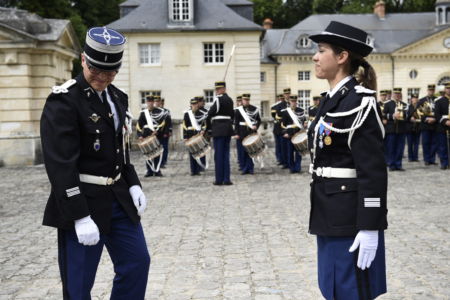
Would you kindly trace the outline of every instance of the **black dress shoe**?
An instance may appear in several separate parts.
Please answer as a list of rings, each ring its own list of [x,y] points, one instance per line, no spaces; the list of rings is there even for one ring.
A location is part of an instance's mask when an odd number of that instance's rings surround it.
[[[432,165],[437,165],[437,163],[435,162],[432,162],[428,164]]]
[[[244,175],[249,174],[246,172],[242,172],[239,174]]]
[[[223,185],[232,185],[234,184],[230,181],[228,182],[224,182]]]
[[[191,176],[198,176],[201,174],[199,173],[191,173]]]
[[[397,169],[393,167],[391,167],[390,166],[389,171],[396,171]]]
[[[152,174],[146,173],[144,176],[145,177],[150,177],[154,175]]]
[[[286,166],[282,166],[281,170],[282,169],[288,169],[290,167]]]
[[[424,166],[427,166],[431,164],[428,162],[423,163],[426,165]]]
[[[161,172],[157,172],[156,174],[155,172],[155,176],[159,177],[163,177],[162,173]]]
[[[214,180],[213,185],[220,186],[224,184],[222,183],[218,182],[215,181]]]
[[[406,170],[402,168],[398,168],[395,170],[400,171],[404,171]]]
[[[440,169],[442,170],[446,170],[449,168],[446,166],[441,166]]]

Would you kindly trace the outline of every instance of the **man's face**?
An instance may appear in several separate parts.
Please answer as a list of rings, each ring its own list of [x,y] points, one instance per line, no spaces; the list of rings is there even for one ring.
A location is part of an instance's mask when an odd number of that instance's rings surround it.
[[[216,88],[215,91],[216,95],[220,95],[225,93],[226,91],[225,87],[219,87],[221,88]]]
[[[89,64],[83,54],[81,55],[82,61],[83,75],[88,83],[94,90],[99,91],[104,91],[107,87],[114,79],[118,71],[106,71],[100,70]]]
[[[412,105],[416,105],[418,101],[418,98],[416,97],[411,97],[411,99],[410,100]]]
[[[428,89],[427,94],[429,96],[433,96],[435,92],[436,91],[432,89]]]
[[[450,88],[445,88],[445,95],[449,97],[450,97]]]
[[[296,108],[297,106],[297,100],[290,100],[290,107],[292,108]]]
[[[397,101],[400,101],[402,97],[402,94],[400,93],[393,93],[393,99]]]
[[[154,106],[159,108],[160,106],[161,108],[161,101],[155,101],[154,104]]]
[[[196,112],[197,111],[199,107],[199,103],[194,103],[196,104],[191,104],[191,107],[192,111]]]
[[[380,101],[385,102],[386,100],[386,95],[380,95]]]
[[[150,111],[151,110],[154,108],[154,102],[152,99],[151,101],[147,101],[147,107]]]
[[[251,100],[247,98],[243,98],[242,100],[242,104],[245,108],[246,107],[249,105],[250,101]]]

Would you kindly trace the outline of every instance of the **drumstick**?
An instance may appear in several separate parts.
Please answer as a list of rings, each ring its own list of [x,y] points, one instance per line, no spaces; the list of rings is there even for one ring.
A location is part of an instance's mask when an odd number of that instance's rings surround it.
[[[228,61],[225,72],[223,79],[224,82],[227,74],[227,73],[229,65],[231,61],[231,59],[234,53],[235,49],[235,45],[233,45]]]

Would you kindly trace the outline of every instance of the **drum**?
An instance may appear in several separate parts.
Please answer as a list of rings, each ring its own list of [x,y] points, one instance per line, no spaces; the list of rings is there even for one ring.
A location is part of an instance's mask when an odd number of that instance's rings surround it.
[[[249,135],[243,139],[242,144],[245,149],[248,153],[251,158],[255,158],[261,154],[264,150],[265,148],[265,144],[261,137],[258,133],[254,133]]]
[[[293,144],[295,149],[302,155],[306,154],[308,151],[307,141],[308,139],[306,130],[300,130],[300,131],[293,135],[293,136],[291,139],[292,144]]]
[[[140,142],[138,142],[138,146],[142,153],[149,159],[153,159],[156,157],[160,156],[163,152],[163,148],[156,136],[150,136],[145,138]]]
[[[206,155],[210,150],[211,149],[208,142],[205,137],[201,134],[196,134],[198,135],[193,136],[186,141],[185,144],[188,149],[191,155],[195,158],[200,158]]]

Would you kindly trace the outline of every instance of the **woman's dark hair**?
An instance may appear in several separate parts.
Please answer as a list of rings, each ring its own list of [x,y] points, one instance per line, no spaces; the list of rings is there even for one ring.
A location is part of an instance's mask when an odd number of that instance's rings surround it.
[[[337,55],[346,50],[349,54],[349,62],[348,66],[349,70],[349,74],[354,75],[359,83],[363,86],[369,89],[376,90],[377,88],[377,80],[375,71],[371,65],[367,61],[364,57],[353,52],[340,47],[334,45],[330,45],[334,53]]]

